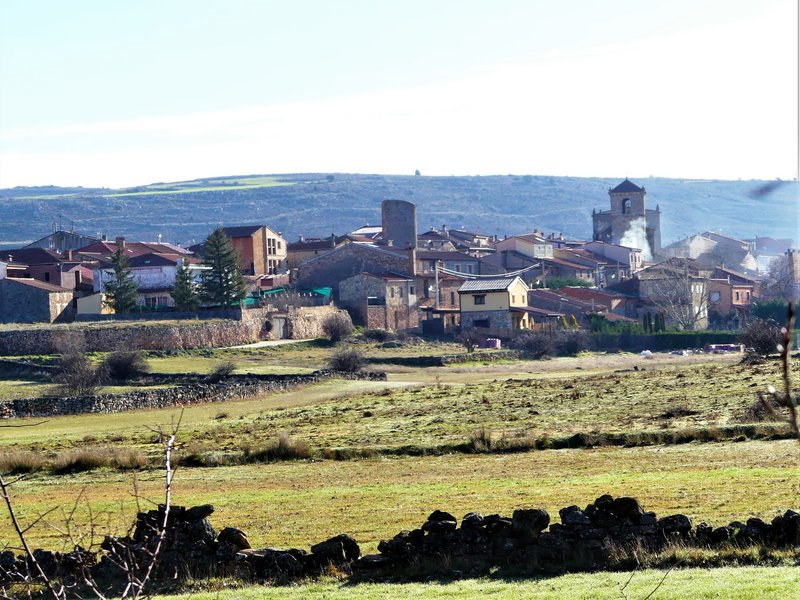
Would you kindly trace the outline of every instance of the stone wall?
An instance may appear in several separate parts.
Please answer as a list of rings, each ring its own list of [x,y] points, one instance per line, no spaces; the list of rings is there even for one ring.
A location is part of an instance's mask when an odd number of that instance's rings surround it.
[[[50,327],[37,327],[0,330],[0,356],[10,356],[60,353],[65,345],[80,347],[87,351],[111,351],[123,349],[160,350],[175,350],[234,346],[271,338],[271,320],[277,317],[286,320],[288,339],[302,339],[322,337],[322,321],[330,314],[339,310],[329,306],[291,309],[286,313],[278,313],[268,308],[237,311],[238,319],[166,321],[57,325]]]
[[[0,418],[43,417],[89,413],[113,413],[133,410],[154,409],[233,400],[268,393],[280,393],[300,386],[313,384],[331,378],[377,380],[386,380],[386,374],[373,372],[355,373],[346,373],[331,371],[317,371],[310,374],[237,377],[235,381],[219,383],[197,383],[169,388],[141,390],[119,395],[97,395],[77,397],[46,397],[15,399],[0,404]]]
[[[348,316],[346,311],[338,309],[333,306],[321,306],[317,307],[312,307],[290,308],[286,315],[287,338],[292,339],[304,339],[324,337],[322,326],[326,318],[333,314],[342,313]]]
[[[422,367],[441,366],[471,362],[491,362],[501,360],[512,360],[520,358],[520,354],[515,351],[501,351],[497,352],[476,352],[459,354],[424,356],[394,357],[382,357],[369,359],[369,362],[375,364],[393,364],[397,365]]]
[[[511,517],[470,512],[459,523],[454,515],[436,509],[419,528],[403,531],[378,545],[379,554],[362,556],[358,542],[344,533],[304,549],[252,548],[245,531],[228,526],[217,532],[208,518],[214,511],[212,504],[192,507],[172,506],[167,517],[164,506],[138,513],[131,537],[106,537],[98,554],[79,547],[67,554],[35,549],[34,553],[45,572],[54,577],[76,577],[81,569],[88,569],[95,581],[124,582],[127,576],[119,563],[147,565],[149,555],[160,541],[162,524],[166,521],[161,552],[154,573],[154,579],[170,581],[228,575],[247,581],[282,581],[320,576],[334,566],[340,571],[368,576],[372,580],[389,580],[426,572],[433,577],[436,571],[451,577],[475,576],[495,567],[513,567],[516,577],[573,571],[591,571],[624,567],[626,555],[633,569],[647,553],[657,552],[669,544],[710,549],[729,547],[780,548],[800,548],[800,513],[789,509],[768,523],[755,517],[715,528],[703,522],[694,527],[687,515],[677,514],[658,518],[655,513],[645,511],[635,498],[602,496],[584,509],[574,505],[559,510],[560,523],[550,524],[550,516],[545,509],[519,508]],[[8,550],[0,554],[0,586],[24,580],[27,559]]]
[[[80,347],[87,351],[110,351],[126,349],[165,350],[221,347],[244,344],[260,339],[263,322],[219,321],[156,322],[137,324],[91,326],[73,325],[42,328],[0,330],[0,356],[60,353],[65,346]]]
[[[461,311],[461,326],[466,329],[475,328],[475,321],[488,320],[490,329],[512,329],[512,320],[510,311],[506,310],[501,311]]]

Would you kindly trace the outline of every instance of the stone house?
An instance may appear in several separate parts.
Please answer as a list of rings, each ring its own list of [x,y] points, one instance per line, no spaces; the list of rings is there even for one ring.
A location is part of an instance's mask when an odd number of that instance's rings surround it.
[[[347,241],[345,238],[337,238],[334,234],[327,238],[304,238],[302,235],[297,242],[287,244],[287,268],[291,271],[295,270],[301,264],[319,255],[327,252]]]
[[[30,278],[1,278],[0,283],[0,323],[49,323],[60,321],[69,320],[72,316],[73,291],[57,286]]]
[[[399,248],[391,246],[380,246],[368,243],[349,242],[304,262],[297,268],[296,285],[301,288],[313,288],[330,287],[338,295],[340,281],[364,272],[375,273],[395,273],[410,276],[414,275],[416,264],[416,250]]]
[[[376,273],[364,272],[344,279],[339,284],[339,305],[349,310],[356,322],[370,329],[374,328],[390,330],[406,330],[419,326],[419,309],[414,278],[410,276],[391,272]]]
[[[503,329],[528,329],[533,321],[530,315],[538,311],[530,311],[528,304],[528,287],[519,276],[467,280],[459,287],[461,322],[462,329],[478,328]]]

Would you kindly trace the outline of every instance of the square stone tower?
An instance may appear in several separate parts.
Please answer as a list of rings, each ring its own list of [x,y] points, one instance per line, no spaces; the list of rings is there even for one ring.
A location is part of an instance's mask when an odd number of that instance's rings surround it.
[[[626,178],[623,182],[609,190],[610,210],[602,211],[593,211],[593,240],[621,245],[641,247],[645,256],[649,255],[651,258],[661,250],[660,211],[658,205],[655,210],[646,208],[646,191],[644,187],[640,187]]]

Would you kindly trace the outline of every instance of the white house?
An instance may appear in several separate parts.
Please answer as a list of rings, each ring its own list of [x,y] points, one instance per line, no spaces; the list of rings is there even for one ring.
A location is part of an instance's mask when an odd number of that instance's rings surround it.
[[[130,271],[138,287],[137,305],[149,307],[174,307],[174,301],[170,295],[174,288],[178,268],[186,261],[193,280],[198,284],[200,280],[200,273],[210,268],[202,264],[198,259],[190,258],[184,256],[150,253],[132,257],[129,261]],[[113,268],[106,266],[94,270],[93,290],[97,293],[104,292],[106,283],[113,278]]]

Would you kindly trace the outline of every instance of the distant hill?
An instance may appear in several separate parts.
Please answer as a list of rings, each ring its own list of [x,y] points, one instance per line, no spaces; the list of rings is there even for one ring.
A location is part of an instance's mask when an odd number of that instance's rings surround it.
[[[591,238],[591,209],[608,209],[608,190],[623,178],[591,178],[540,176],[459,176],[445,177],[338,174],[257,175],[213,178],[184,182],[155,184],[119,190],[82,188],[32,187],[0,190],[0,247],[15,247],[49,234],[54,223],[88,234],[124,235],[130,239],[153,240],[160,234],[163,240],[185,244],[204,239],[216,224],[232,225],[262,222],[283,233],[290,242],[300,235],[321,236],[350,231],[365,224],[380,224],[380,201],[388,198],[409,200],[417,204],[419,231],[443,225],[502,236],[538,230],[563,232],[566,237]],[[662,212],[662,241],[666,244],[692,233],[713,229],[738,237],[770,236],[800,241],[799,216],[800,183],[796,182],[693,180],[647,178],[634,180],[647,188],[648,208],[659,204]]]

